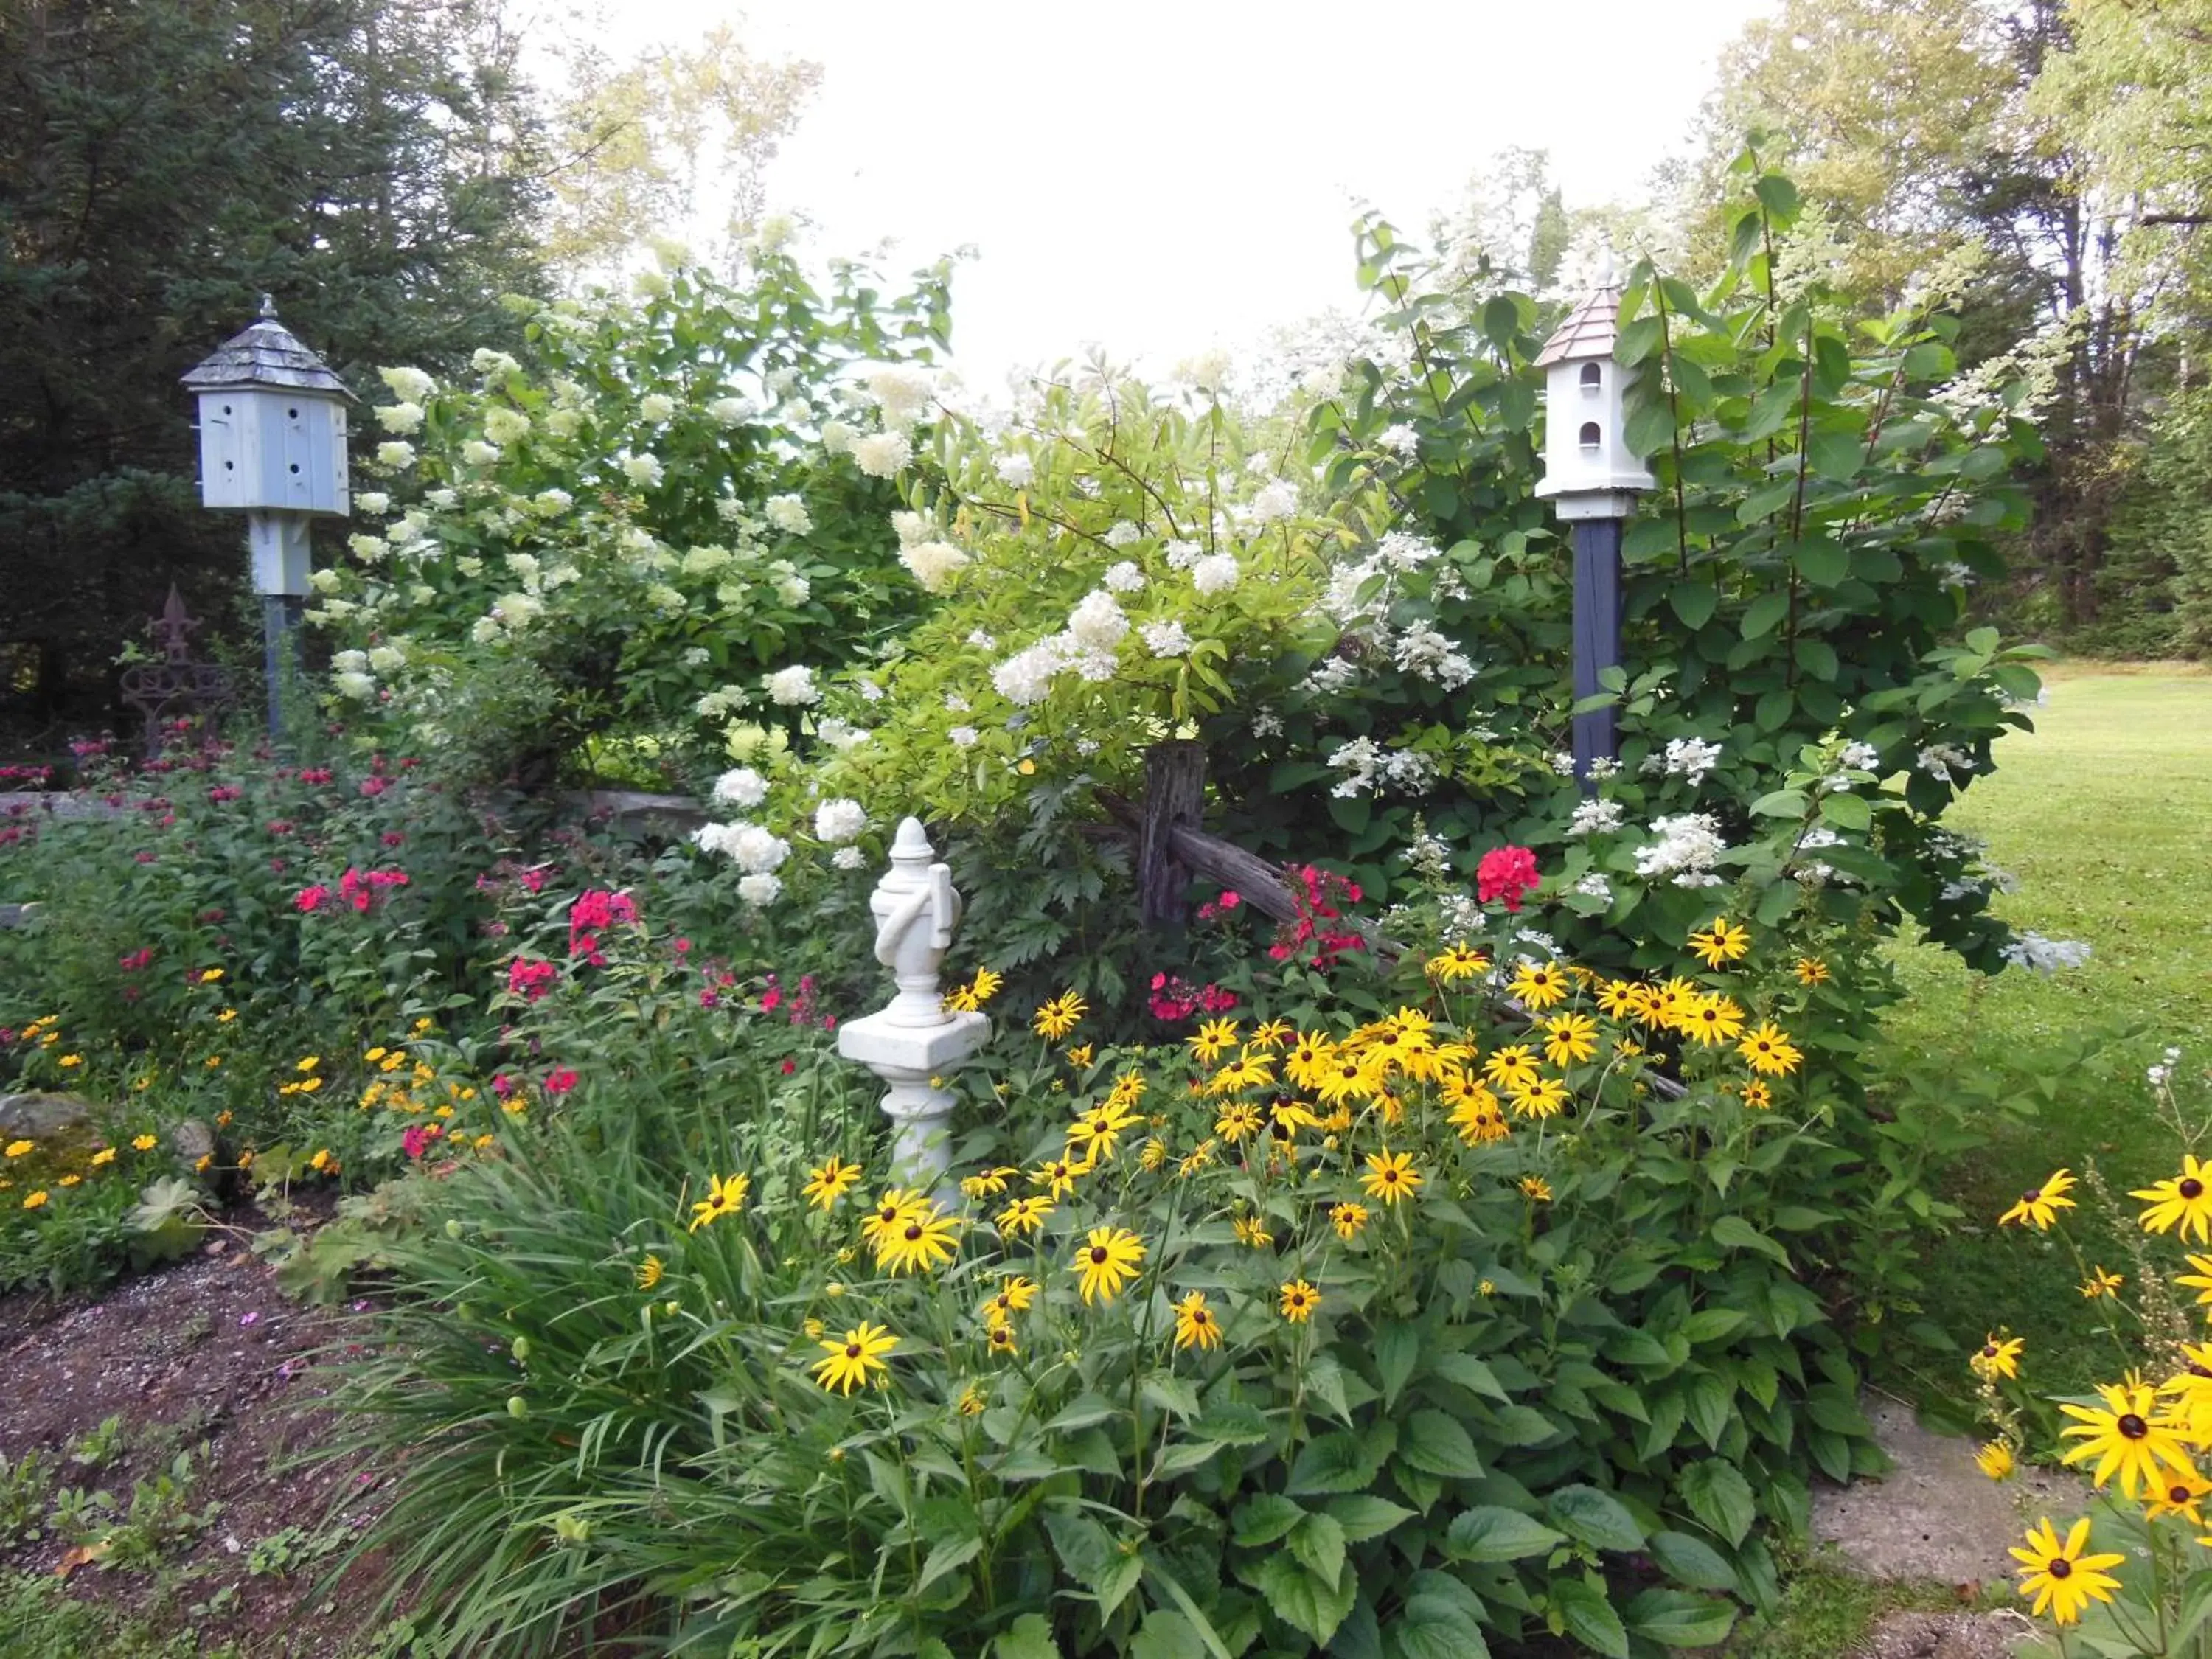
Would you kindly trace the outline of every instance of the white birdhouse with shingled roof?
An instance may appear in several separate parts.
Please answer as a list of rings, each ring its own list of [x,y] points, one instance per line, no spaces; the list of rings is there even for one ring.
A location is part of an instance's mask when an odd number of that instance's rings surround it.
[[[210,507],[346,516],[349,512],[347,441],[349,390],[317,356],[276,321],[272,301],[264,295],[260,319],[181,378],[198,400],[202,503]]]
[[[1545,475],[1535,493],[1553,501],[1560,520],[1628,517],[1635,494],[1652,489],[1656,481],[1626,446],[1625,400],[1634,372],[1613,360],[1622,290],[1613,280],[1609,257],[1604,263],[1597,287],[1571,312],[1545,345],[1535,363],[1547,372]]]

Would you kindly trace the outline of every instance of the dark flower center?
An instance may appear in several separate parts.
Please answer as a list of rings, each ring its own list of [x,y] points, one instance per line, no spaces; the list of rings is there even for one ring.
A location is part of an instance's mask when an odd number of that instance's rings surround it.
[[[2046,1565],[2045,1571],[2051,1577],[2058,1580],[2069,1577],[2073,1570],[2072,1562],[2062,1557],[2053,1559]]]
[[[2148,1426],[2142,1418],[2134,1413],[2120,1415],[2114,1425],[2121,1436],[2133,1440],[2144,1438],[2148,1431]]]
[[[2188,1487],[2176,1486],[2169,1489],[2168,1502],[2175,1505],[2183,1505],[2191,1501],[2191,1494]]]
[[[921,1239],[924,1231],[919,1224],[909,1224],[904,1233],[904,1237],[907,1242],[913,1243]]]
[[[2185,1178],[2178,1184],[2177,1189],[2180,1196],[2186,1200],[2195,1200],[2203,1195],[2205,1189],[2203,1182],[2194,1178]]]
[[[2039,1188],[2030,1189],[2022,1194],[2022,1202],[2032,1205],[2037,1203],[2041,1199],[2041,1192]]]
[[[860,1344],[848,1344],[845,1349],[846,1358],[856,1359],[862,1358],[863,1349]]]
[[[1094,1247],[1091,1253],[1091,1261],[1096,1265],[1103,1266],[1110,1260],[1110,1253],[1105,1247]]]
[[[1995,1344],[1986,1346],[1982,1352],[1984,1358],[1996,1359],[2000,1351]]]

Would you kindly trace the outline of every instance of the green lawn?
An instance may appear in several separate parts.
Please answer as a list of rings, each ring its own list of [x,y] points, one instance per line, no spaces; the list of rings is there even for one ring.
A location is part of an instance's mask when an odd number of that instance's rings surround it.
[[[2003,740],[1996,774],[1972,787],[1951,822],[1989,841],[1991,858],[2021,880],[1998,908],[2015,926],[2095,947],[2087,965],[2046,978],[2015,969],[1984,981],[1931,947],[1900,948],[1896,959],[1911,998],[1887,1022],[1892,1035],[1940,1066],[2039,1072],[2085,1036],[2102,1043],[2060,1096],[1958,1172],[1955,1194],[1971,1218],[1929,1262],[1929,1316],[1965,1342],[2001,1326],[2028,1339],[2032,1379],[2039,1389],[2069,1393],[2117,1373],[2116,1352],[2074,1288],[2081,1275],[2065,1243],[1993,1224],[2014,1196],[2061,1165],[2101,1170],[2125,1209],[2117,1218],[2092,1214],[2094,1198],[2066,1218],[2085,1257],[2137,1279],[2144,1244],[2124,1189],[2173,1171],[2181,1143],[2156,1115],[2143,1070],[2170,1043],[2184,1049],[2182,1103],[2212,1127],[2212,674],[2154,664],[2132,672],[2089,666],[2054,668],[2035,732]],[[1915,1380],[1956,1394],[1960,1379],[1942,1361]],[[2170,1242],[2151,1250],[2154,1266],[2178,1262]]]

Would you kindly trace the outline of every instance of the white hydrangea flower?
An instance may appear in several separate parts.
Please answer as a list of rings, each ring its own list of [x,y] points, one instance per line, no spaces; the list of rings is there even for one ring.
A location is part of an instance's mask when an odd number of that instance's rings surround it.
[[[411,444],[398,440],[380,443],[374,453],[376,461],[380,466],[392,470],[404,470],[412,466],[416,459],[416,451]]]
[[[384,491],[365,491],[354,494],[352,503],[363,513],[374,515],[381,515],[389,510],[391,497]]]
[[[825,843],[837,845],[854,841],[866,826],[867,817],[866,811],[858,802],[848,798],[834,798],[819,803],[816,810],[813,821],[816,837]]]
[[[730,855],[746,873],[766,873],[776,870],[789,858],[792,850],[788,842],[762,826],[742,823],[733,825],[729,848]]]
[[[796,608],[805,605],[811,598],[811,584],[807,578],[793,571],[786,571],[778,574],[775,582],[775,591],[780,602],[789,607]]]
[[[711,400],[706,406],[706,411],[710,417],[725,428],[732,428],[745,423],[758,412],[749,398],[738,396],[726,396]]]
[[[881,701],[886,695],[882,687],[872,679],[863,677],[857,683],[858,688],[864,700],[872,703]]]
[[[973,746],[979,739],[980,733],[973,726],[963,726],[951,728],[946,733],[948,738],[957,749],[965,750]]]
[[[892,478],[911,460],[912,450],[910,441],[902,431],[881,431],[853,440],[850,448],[856,464],[866,475],[882,478]]]
[[[485,348],[478,348],[471,355],[471,365],[479,374],[489,377],[495,375],[511,375],[520,372],[520,366],[515,358],[506,353]]]
[[[968,555],[949,544],[939,541],[923,541],[902,548],[900,561],[925,590],[933,593],[944,592],[955,574],[971,562]]]
[[[1838,764],[1848,770],[1872,771],[1879,763],[1879,750],[1873,745],[1861,741],[1846,744],[1838,756]]]
[[[763,677],[763,684],[771,702],[786,706],[810,705],[820,702],[821,691],[814,685],[811,668],[802,664],[785,668]]]
[[[1567,834],[1573,836],[1610,832],[1620,828],[1623,820],[1622,809],[1617,802],[1598,799],[1586,799],[1577,804],[1571,818]]]
[[[832,856],[833,866],[842,871],[855,871],[866,867],[866,860],[861,849],[855,846],[845,846],[838,848]]]
[[[376,683],[368,673],[355,672],[343,672],[333,677],[336,688],[342,695],[356,701],[368,701],[376,695]]]
[[[637,297],[649,300],[665,297],[670,293],[672,286],[667,274],[659,269],[647,269],[635,272],[631,280],[632,290]]]
[[[869,398],[881,411],[885,428],[910,427],[926,416],[933,394],[929,377],[909,368],[892,366],[874,370],[865,378],[864,384]]]
[[[958,713],[969,713],[972,707],[968,698],[957,693],[946,692],[942,700],[942,706],[947,712]]]
[[[1923,748],[1917,753],[1916,768],[1937,781],[1947,784],[1956,782],[1953,772],[1972,773],[1975,769],[1975,762],[1971,755],[1955,746],[1938,744]]]
[[[356,533],[348,538],[348,545],[351,551],[364,562],[375,563],[385,558],[390,551],[389,544],[384,538],[367,533]]]
[[[1176,621],[1145,623],[1139,631],[1145,644],[1155,658],[1164,659],[1185,656],[1190,653],[1193,643],[1182,623]]]
[[[337,592],[342,585],[342,579],[337,570],[327,568],[318,568],[311,572],[308,578],[310,585],[317,593],[326,595]]]
[[[1331,656],[1316,664],[1303,684],[1305,689],[1315,695],[1329,696],[1342,692],[1358,681],[1359,672],[1357,665],[1347,658]]]
[[[1126,560],[1110,565],[1101,578],[1103,586],[1112,592],[1123,593],[1137,592],[1146,586],[1146,578],[1136,562]]]
[[[823,424],[820,434],[823,448],[827,454],[834,457],[852,452],[858,438],[857,429],[848,422],[834,419]]]
[[[1653,839],[1636,853],[1637,874],[1646,877],[1671,877],[1675,885],[1685,887],[1716,886],[1722,879],[1711,868],[1727,848],[1719,834],[1717,822],[1711,814],[1693,813],[1653,819],[1649,830]]]
[[[1070,613],[1068,631],[1085,651],[1111,651],[1129,631],[1129,622],[1113,595],[1101,588],[1089,592]]]
[[[992,675],[994,684],[1001,695],[1021,708],[1033,706],[1048,693],[1053,677],[1066,665],[1065,653],[1058,640],[1042,641],[994,666]]]
[[[1340,394],[1343,386],[1346,365],[1340,361],[1333,360],[1312,366],[1300,377],[1300,388],[1307,396],[1321,400],[1334,398]]]
[[[1692,786],[1700,784],[1717,763],[1723,753],[1722,744],[1694,738],[1670,739],[1666,745],[1663,758],[1663,769],[1667,774],[1685,776]]]
[[[665,477],[663,465],[658,457],[649,453],[639,454],[624,450],[617,458],[618,465],[632,483],[643,488],[658,487]]]
[[[425,420],[425,410],[418,404],[410,400],[379,407],[374,411],[380,424],[386,431],[397,434],[410,434],[419,430]]]
[[[452,489],[441,487],[427,491],[424,498],[426,504],[440,511],[453,511],[459,506],[459,492]]]
[[[492,442],[503,445],[516,441],[529,432],[532,424],[528,417],[518,410],[504,406],[495,406],[487,410],[485,415],[485,434]]]
[[[456,556],[455,566],[464,576],[473,579],[482,574],[484,564],[481,557],[471,554]]]
[[[1613,893],[1608,878],[1602,872],[1591,872],[1580,878],[1571,890],[1574,893],[1610,902]]]
[[[1401,422],[1387,427],[1378,436],[1378,446],[1403,459],[1412,459],[1418,454],[1419,434],[1410,423]]]
[[[388,367],[379,369],[380,378],[396,396],[409,402],[420,403],[431,396],[437,389],[434,378],[421,369],[410,367]]]
[[[1127,520],[1116,520],[1105,532],[1102,538],[1107,546],[1117,549],[1125,546],[1139,538],[1141,532],[1133,522]]]
[[[710,797],[715,804],[733,806],[744,811],[757,808],[767,798],[769,785],[763,775],[751,768],[740,767],[725,772],[715,781]]]
[[[1191,568],[1192,580],[1196,591],[1202,595],[1211,595],[1229,591],[1236,586],[1242,573],[1235,556],[1226,553],[1218,553],[1200,558]]]
[[[1020,453],[1006,453],[996,457],[994,463],[994,471],[1001,482],[1014,489],[1024,489],[1035,480],[1035,464],[1028,455]]]
[[[1471,660],[1455,648],[1448,637],[1425,622],[1414,622],[1401,635],[1395,647],[1394,658],[1398,668],[1450,690],[1468,684],[1475,675]]]
[[[711,653],[705,647],[695,646],[687,648],[682,653],[679,659],[683,665],[689,667],[705,666],[711,659]]]
[[[1203,547],[1198,541],[1186,538],[1175,538],[1166,542],[1164,546],[1165,562],[1170,568],[1181,571],[1191,569],[1203,555]]]
[[[973,629],[965,638],[965,642],[969,645],[982,650],[994,649],[997,642],[995,636],[980,628]]]
[[[782,884],[778,877],[763,872],[742,876],[737,885],[738,895],[744,902],[757,908],[772,905],[782,894]]]
[[[556,488],[550,488],[538,493],[532,499],[532,507],[540,514],[550,517],[568,512],[574,506],[574,498],[568,491]]]
[[[1255,714],[1249,725],[1249,731],[1255,738],[1265,738],[1280,735],[1284,729],[1282,720],[1278,714],[1268,710],[1262,710]]]
[[[479,644],[491,644],[501,637],[503,630],[496,616],[488,615],[478,618],[471,627],[471,638]]]
[[[345,649],[334,653],[331,661],[332,670],[341,673],[363,673],[368,668],[368,659],[366,652],[359,649]]]
[[[814,526],[804,499],[797,494],[783,494],[769,497],[763,507],[763,514],[770,524],[789,534],[801,536],[810,533]]]
[[[465,441],[461,447],[462,458],[469,465],[489,466],[501,459],[501,452],[498,447],[481,440],[471,439]]]
[[[571,409],[557,409],[549,412],[543,417],[545,428],[557,438],[574,437],[585,425],[586,416],[582,411]]]
[[[676,411],[676,404],[672,398],[665,394],[656,392],[646,394],[639,401],[639,411],[643,419],[653,424],[665,423],[672,418]]]
[[[1296,486],[1284,480],[1273,480],[1261,489],[1252,499],[1248,510],[1250,520],[1256,525],[1265,525],[1289,518],[1297,511],[1298,497]]]
[[[376,673],[387,675],[402,665],[405,660],[404,653],[397,647],[387,644],[369,648],[367,656],[368,667]]]

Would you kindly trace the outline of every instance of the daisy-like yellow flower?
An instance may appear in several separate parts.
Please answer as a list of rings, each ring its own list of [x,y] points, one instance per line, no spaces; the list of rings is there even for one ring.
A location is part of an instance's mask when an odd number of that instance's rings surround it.
[[[1335,1043],[1322,1033],[1300,1033],[1285,1060],[1285,1073],[1289,1081],[1302,1088],[1313,1089],[1318,1086],[1319,1079],[1335,1059]]]
[[[1368,1100],[1382,1091],[1388,1063],[1359,1054],[1340,1049],[1322,1071],[1313,1086],[1323,1104],[1334,1105],[1350,1100]]]
[[[2202,1501],[2212,1486],[2200,1475],[2191,1474],[2187,1479],[2172,1478],[2166,1486],[2146,1495],[2146,1518],[2154,1521],[2168,1515],[2180,1516],[2201,1528],[2205,1523],[2201,1510]]]
[[[995,1357],[1014,1357],[1019,1352],[1017,1336],[1012,1326],[1007,1323],[995,1323],[987,1327],[985,1339],[988,1350]]]
[[[2185,1255],[2188,1265],[2195,1271],[2191,1273],[2177,1275],[2175,1283],[2197,1290],[2196,1302],[2197,1305],[2212,1305],[2212,1257],[2192,1254]]]
[[[1522,1086],[1512,1089],[1509,1095],[1515,1115],[1525,1118],[1545,1119],[1557,1115],[1565,1108],[1569,1097],[1565,1084],[1559,1079],[1540,1078]]]
[[[320,1065],[320,1055],[308,1055],[300,1060],[295,1065],[295,1071],[304,1073],[314,1071]]]
[[[956,1254],[960,1225],[957,1218],[947,1214],[933,1203],[927,1211],[910,1214],[906,1222],[877,1243],[877,1264],[896,1275],[907,1273],[927,1273],[950,1263]]]
[[[1540,1075],[1536,1060],[1526,1044],[1512,1044],[1495,1049],[1484,1061],[1483,1073],[1486,1079],[1494,1088],[1510,1091],[1533,1085]]]
[[[1510,994],[1531,1011],[1540,1012],[1565,1000],[1571,988],[1571,976],[1561,964],[1524,962],[1517,966],[1509,985]]]
[[[1201,1021],[1199,1030],[1186,1041],[1194,1058],[1201,1063],[1211,1065],[1237,1042],[1237,1025],[1234,1020],[1224,1017]]]
[[[1738,1037],[1743,1030],[1743,1010],[1731,1000],[1721,994],[1698,996],[1680,1020],[1679,1029],[1701,1047],[1713,1047]]]
[[[27,1211],[37,1210],[46,1206],[49,1195],[46,1190],[40,1189],[31,1193],[21,1200],[21,1208]]]
[[[1040,1288],[1035,1281],[1018,1273],[1002,1281],[1000,1289],[982,1304],[981,1312],[988,1325],[1007,1323],[1013,1316],[1027,1310],[1033,1304]]]
[[[1292,1098],[1280,1097],[1272,1103],[1267,1115],[1270,1133],[1279,1141],[1292,1141],[1301,1129],[1320,1127],[1320,1121],[1304,1104]]]
[[[750,1192],[750,1176],[744,1174],[732,1175],[726,1182],[710,1173],[708,1197],[692,1205],[692,1218],[687,1231],[695,1231],[726,1215],[735,1213],[743,1208]]]
[[[1806,957],[1798,959],[1796,964],[1796,975],[1800,984],[1809,988],[1828,982],[1832,976],[1826,963],[1818,957]]]
[[[1079,1275],[1079,1291],[1086,1305],[1097,1299],[1110,1302],[1136,1273],[1147,1251],[1138,1235],[1119,1227],[1091,1228],[1069,1269]]]
[[[308,1160],[309,1167],[319,1173],[336,1173],[339,1167],[339,1162],[327,1147],[319,1149]],[[480,1143],[485,1139],[479,1137]]]
[[[1976,1375],[1985,1380],[2017,1378],[2019,1361],[2024,1348],[2024,1340],[2016,1338],[2001,1340],[1993,1334],[1988,1336],[1984,1346],[1972,1356],[1970,1364]]]
[[[1094,1045],[1087,1043],[1065,1050],[1063,1057],[1072,1067],[1079,1070],[1086,1069],[1093,1063]]]
[[[1745,1107],[1759,1110],[1770,1109],[1773,1103],[1773,1094],[1771,1087],[1763,1081],[1753,1080],[1743,1085],[1739,1093]]]
[[[2125,1559],[2121,1553],[2082,1554],[2089,1540],[2091,1522],[2085,1516],[2074,1524],[2063,1545],[2047,1517],[2026,1534],[2027,1548],[2012,1547],[2010,1553],[2021,1563],[2019,1595],[2033,1598],[2032,1613],[2041,1617],[2047,1610],[2055,1623],[2063,1626],[2076,1623],[2091,1601],[2109,1602],[2119,1583],[2106,1571]]]
[[[4,1156],[11,1160],[27,1156],[35,1149],[35,1142],[27,1139],[18,1139],[7,1144],[4,1149]]]
[[[1032,1185],[1046,1188],[1048,1196],[1054,1200],[1073,1192],[1077,1180],[1092,1170],[1093,1165],[1086,1160],[1081,1161],[1064,1156],[1042,1164],[1030,1173],[1029,1178]]]
[[[1553,1191],[1547,1181],[1540,1176],[1528,1176],[1520,1178],[1517,1188],[1531,1202],[1550,1202],[1553,1200]]]
[[[891,1187],[879,1194],[868,1217],[861,1224],[862,1240],[880,1255],[888,1240],[901,1231],[908,1220],[927,1214],[934,1206],[926,1195],[918,1191]]]
[[[1265,1058],[1250,1054],[1248,1050],[1217,1071],[1207,1085],[1207,1091],[1218,1097],[1267,1086],[1274,1081],[1273,1069]]]
[[[1023,1196],[1013,1200],[994,1217],[994,1225],[1003,1236],[1024,1236],[1036,1233],[1057,1207],[1051,1198],[1043,1196]]]
[[[1425,970],[1430,975],[1448,983],[1467,980],[1487,971],[1491,964],[1487,957],[1462,942],[1447,948],[1425,963]]]
[[[2160,1393],[2175,1398],[2174,1419],[2185,1437],[2201,1447],[2212,1443],[2212,1345],[2195,1345],[2185,1342],[2179,1346],[2186,1368],[2162,1383]]]
[[[665,1265],[658,1255],[647,1254],[635,1270],[634,1275],[636,1285],[641,1291],[650,1291],[659,1285],[664,1275]]]
[[[1271,1247],[1274,1242],[1273,1235],[1267,1229],[1262,1218],[1255,1215],[1236,1217],[1231,1224],[1237,1243],[1251,1248],[1260,1249]]]
[[[1177,1166],[1177,1177],[1187,1178],[1206,1168],[1212,1162],[1217,1148],[1217,1142],[1212,1138],[1208,1138],[1180,1160]]]
[[[132,1140],[131,1145],[134,1150],[143,1152],[153,1150],[158,1144],[157,1136],[149,1133],[138,1135]]]
[[[943,999],[943,1006],[951,1012],[978,1012],[1003,983],[1002,977],[986,968],[979,968],[974,978],[947,993]]]
[[[60,1056],[57,1063],[61,1068],[71,1068],[82,1065],[82,1054],[70,1054]]]
[[[1478,1085],[1456,1101],[1448,1120],[1464,1142],[1472,1147],[1507,1138],[1510,1131],[1496,1098],[1488,1089]]]
[[[1272,1052],[1283,1048],[1293,1042],[1297,1036],[1296,1029],[1289,1021],[1279,1018],[1267,1020],[1255,1026],[1247,1041],[1249,1048]]]
[[[2008,1442],[2000,1439],[1986,1443],[1976,1451],[1975,1459],[1978,1467],[1990,1480],[2002,1482],[2014,1472],[2016,1466],[2013,1451]]]
[[[1066,1153],[1086,1170],[1103,1160],[1111,1160],[1121,1134],[1138,1125],[1139,1117],[1110,1097],[1081,1115],[1066,1130]]]
[[[1070,990],[1041,1005],[1033,1017],[1033,1030],[1048,1041],[1060,1041],[1072,1031],[1088,1011],[1088,1005],[1079,994]]]
[[[1793,1072],[1802,1060],[1802,1054],[1791,1043],[1787,1035],[1771,1022],[1763,1023],[1742,1036],[1738,1043],[1738,1052],[1753,1071],[1764,1076],[1785,1076]]]
[[[821,1340],[826,1357],[814,1363],[812,1369],[817,1382],[826,1390],[837,1390],[849,1396],[854,1389],[871,1382],[878,1373],[888,1374],[889,1367],[884,1357],[895,1349],[899,1340],[883,1327],[865,1321],[840,1339]]]
[[[1320,1304],[1321,1294],[1313,1285],[1301,1279],[1284,1284],[1279,1287],[1279,1310],[1282,1317],[1291,1323],[1305,1323]]]
[[[2178,1229],[2181,1237],[2202,1243],[2212,1242],[2212,1162],[2201,1163],[2192,1154],[2185,1154],[2182,1175],[2130,1193],[2148,1204],[2141,1223],[2147,1231],[2163,1232]]]
[[[832,1156],[820,1165],[810,1170],[802,1193],[811,1206],[828,1212],[860,1181],[863,1172],[860,1164]]]
[[[1370,1213],[1364,1205],[1352,1201],[1341,1201],[1332,1206],[1328,1213],[1329,1223],[1341,1239],[1348,1243],[1357,1238],[1369,1221]]]
[[[1595,1000],[1600,1011],[1609,1019],[1626,1020],[1635,1017],[1638,1006],[1637,985],[1633,981],[1604,980],[1596,988]]]
[[[118,1149],[112,1146],[102,1149],[94,1154],[89,1161],[92,1167],[100,1167],[113,1163],[118,1155]]]
[[[995,1196],[1005,1192],[1010,1181],[1022,1173],[1018,1168],[1012,1166],[995,1166],[980,1170],[962,1179],[960,1184],[963,1194],[971,1199]]]
[[[1139,1167],[1146,1172],[1154,1172],[1164,1166],[1168,1154],[1168,1149],[1164,1142],[1157,1137],[1147,1139],[1140,1151],[1139,1158]]]
[[[1711,969],[1717,970],[1749,953],[1751,937],[1747,929],[1734,927],[1723,917],[1717,917],[1706,930],[1692,933],[1688,937],[1688,946]]]
[[[2089,1274],[2077,1288],[2085,1299],[2116,1298],[2118,1291],[2125,1282],[2124,1276],[2108,1272],[2100,1264],[2094,1267]]]
[[[1596,1046],[1596,1021],[1588,1015],[1569,1012],[1546,1019],[1540,1024],[1546,1034],[1545,1058],[1553,1066],[1562,1067],[1593,1058]]]
[[[1178,1350],[1196,1347],[1202,1350],[1220,1346],[1222,1338],[1221,1328],[1202,1291],[1191,1291],[1176,1304],[1175,1345]]]
[[[2193,1476],[2196,1469],[2172,1422],[2155,1413],[2156,1391],[2132,1374],[2121,1383],[2098,1385],[2105,1409],[2063,1403],[2061,1410],[2076,1423],[2061,1431],[2062,1437],[2081,1438],[2082,1443],[2069,1449],[2060,1460],[2069,1465],[2096,1460],[2090,1479],[2100,1489],[2117,1475],[2124,1494],[2133,1499],[2143,1488],[2158,1489],[2170,1474],[2177,1478]]]
[[[1360,1178],[1365,1193],[1387,1205],[1393,1205],[1416,1194],[1425,1180],[1414,1169],[1411,1153],[1391,1153],[1387,1152],[1366,1157],[1369,1173]]]
[[[224,969],[220,967],[213,967],[202,971],[198,976],[198,981],[202,983],[215,983],[224,977]]]
[[[956,1408],[961,1415],[971,1417],[981,1415],[988,1407],[988,1395],[978,1384],[971,1382],[965,1388],[957,1401]]]

